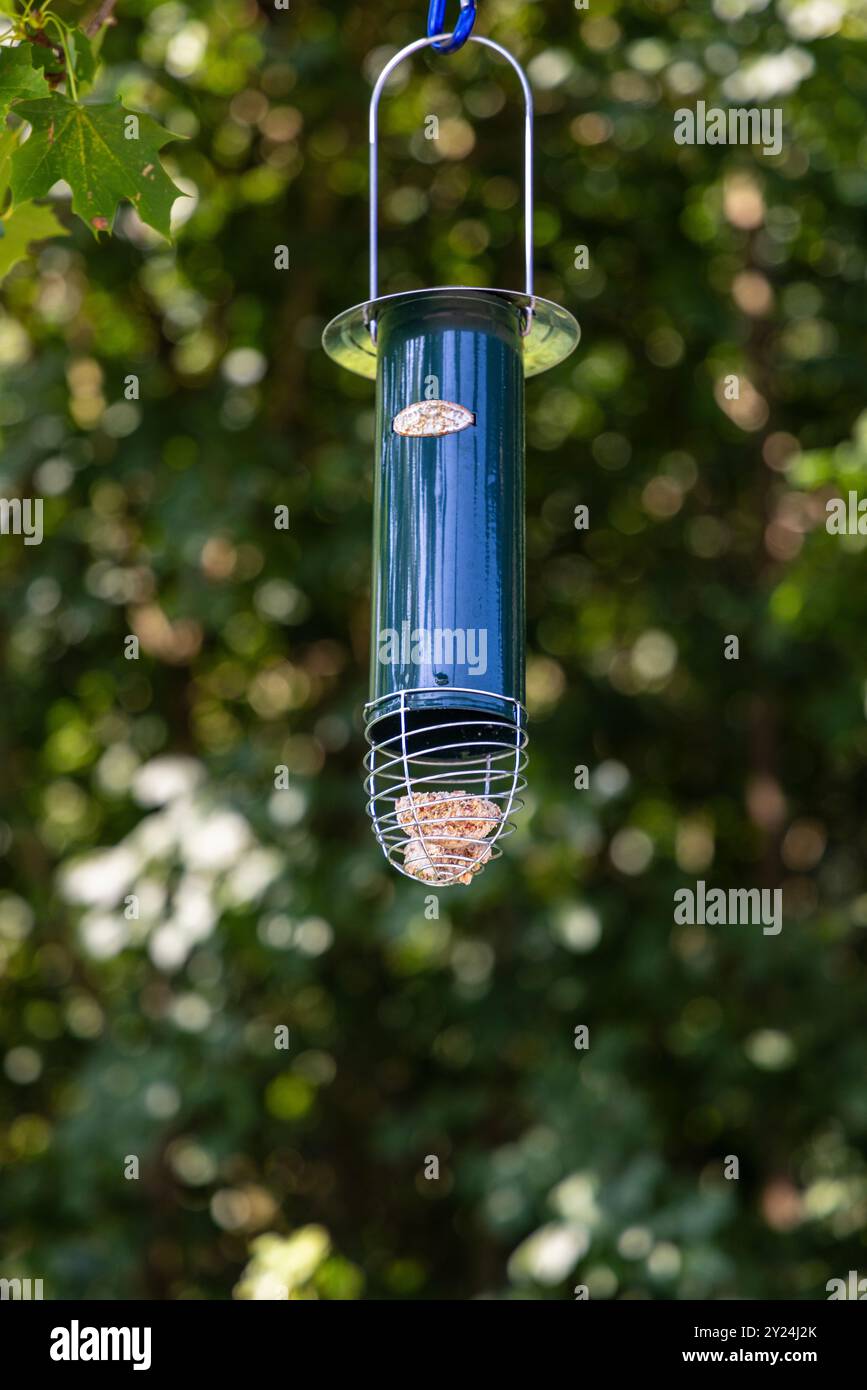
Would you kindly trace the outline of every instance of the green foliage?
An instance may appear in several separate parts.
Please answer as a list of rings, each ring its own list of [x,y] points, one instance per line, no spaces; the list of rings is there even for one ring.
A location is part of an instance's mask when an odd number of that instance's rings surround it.
[[[826,498],[866,486],[864,325],[867,54],[863,6],[603,0],[589,8],[486,0],[477,24],[529,65],[537,96],[538,288],[577,313],[584,335],[576,357],[527,386],[530,787],[516,837],[470,888],[442,891],[434,919],[424,889],[386,867],[363,813],[361,705],[366,697],[373,387],[334,368],[318,346],[325,321],[366,294],[366,100],[385,55],[423,32],[419,0],[265,10],[241,0],[170,5],[128,0],[104,39],[93,102],[118,99],[186,138],[172,148],[187,219],[171,245],[121,208],[114,237],[97,242],[77,218],[7,275],[0,318],[0,496],[45,499],[43,544],[0,536],[3,685],[0,938],[0,1274],[44,1277],[46,1297],[261,1298],[275,1269],[298,1297],[570,1299],[580,1283],[596,1298],[824,1298],[826,1281],[864,1267],[867,1190],[867,880],[865,876],[865,539],[825,532]],[[383,287],[520,281],[520,122],[514,77],[478,46],[451,58],[419,57],[383,103]],[[673,144],[673,112],[697,101],[730,105],[732,85],[784,111],[784,151]],[[674,925],[673,892],[701,877],[713,886],[782,888],[784,931]],[[722,659],[727,634],[740,636],[740,660]],[[732,372],[744,387],[735,403],[720,388]],[[590,790],[574,790],[576,764],[590,767]],[[589,506],[589,530],[574,530],[574,506]],[[430,113],[440,117],[440,141],[422,135]],[[276,766],[290,768],[289,790],[274,790]]]
[[[27,256],[32,243],[63,234],[64,228],[58,221],[54,209],[29,201],[22,201],[16,206],[14,214],[0,220],[0,278]]]
[[[307,1225],[286,1238],[269,1235],[257,1237],[251,1244],[251,1258],[234,1292],[234,1297],[242,1300],[285,1299],[292,1301],[322,1297],[345,1300],[358,1299],[363,1287],[363,1276],[351,1263],[331,1253],[331,1243],[327,1232],[321,1227]]]
[[[35,101],[20,101],[15,112],[32,126],[32,134],[15,152],[12,165],[11,192],[17,204],[45,196],[56,182],[65,178],[72,190],[72,208],[95,233],[110,228],[118,203],[126,198],[145,222],[169,238],[171,208],[180,191],[166,175],[159,161],[159,151],[172,137],[148,116],[131,114],[117,103],[84,105],[57,94]]]
[[[101,103],[81,100],[98,79],[101,47],[112,7],[104,5],[80,24],[51,10],[50,3],[34,11],[28,2],[21,13],[5,17],[8,25],[5,45],[0,48],[0,118],[6,124],[11,113],[15,127],[4,132],[4,142],[11,145],[3,159],[0,193],[5,243],[0,261],[0,277],[25,258],[32,242],[65,232],[48,210],[37,214],[31,201],[46,197],[57,182],[66,181],[72,193],[72,207],[94,234],[112,229],[118,204],[128,200],[143,221],[169,240],[172,206],[180,192],[164,172],[158,153],[175,136],[160,128],[150,116],[130,112],[116,99]]]
[[[33,65],[33,49],[27,44],[22,44],[14,48],[5,47],[0,49],[0,109],[5,120],[13,101],[47,94],[49,89],[43,71]]]

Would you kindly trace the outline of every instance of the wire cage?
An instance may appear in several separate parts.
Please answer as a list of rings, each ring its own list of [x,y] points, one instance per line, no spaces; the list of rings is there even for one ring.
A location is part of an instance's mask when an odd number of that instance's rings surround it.
[[[367,738],[370,748],[365,760],[367,807],[378,843],[390,864],[405,876],[436,886],[470,883],[485,865],[502,854],[498,842],[514,831],[511,815],[521,809],[527,758],[526,714],[520,702],[492,696],[500,707],[509,706],[509,712],[499,715],[468,707],[437,708],[429,702],[444,692],[432,686],[403,691],[371,702],[365,709]],[[475,689],[450,689],[449,697],[488,695]]]

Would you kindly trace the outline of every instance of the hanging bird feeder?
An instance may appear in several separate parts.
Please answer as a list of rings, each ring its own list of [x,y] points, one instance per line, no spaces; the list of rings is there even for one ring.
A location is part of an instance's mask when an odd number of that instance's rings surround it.
[[[526,762],[524,548],[524,380],[560,363],[579,342],[579,326],[568,311],[533,294],[532,93],[523,69],[506,48],[470,33],[475,5],[463,3],[454,35],[441,32],[445,0],[432,0],[429,36],[406,46],[387,63],[375,84],[370,105],[370,284],[368,301],[337,316],[323,333],[324,350],[342,367],[376,381],[377,411],[373,549],[371,689],[366,711],[368,809],[378,841],[391,865],[411,878],[439,886],[469,882],[500,851],[498,842],[514,829],[509,817],[520,808]],[[449,53],[469,39],[502,56],[518,74],[524,97],[524,214],[525,286],[523,292],[491,288],[441,287],[380,296],[378,281],[378,111],[383,88],[398,64],[430,45]]]

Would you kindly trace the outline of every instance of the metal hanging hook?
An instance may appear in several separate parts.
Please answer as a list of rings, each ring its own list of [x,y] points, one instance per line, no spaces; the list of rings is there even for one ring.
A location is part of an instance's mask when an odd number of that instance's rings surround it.
[[[370,161],[369,166],[369,214],[370,224],[369,303],[373,303],[378,297],[378,113],[381,95],[390,75],[401,62],[412,54],[450,36],[440,34],[410,43],[392,57],[380,74],[372,93],[369,116]],[[490,39],[481,36],[469,35],[470,40],[494,51],[506,60],[518,75],[524,98],[524,239],[525,293],[531,304],[526,314],[527,321],[531,315],[534,291],[533,262],[533,100],[530,85],[522,67],[509,51]],[[375,319],[367,321],[370,332],[375,341],[376,330]]]
[[[427,31],[428,37],[438,41],[434,45],[437,51],[448,54],[456,51],[465,44],[474,26],[476,15],[476,0],[460,0],[460,12],[452,35],[444,34],[445,28],[446,0],[430,0]],[[448,42],[442,41],[446,37]]]

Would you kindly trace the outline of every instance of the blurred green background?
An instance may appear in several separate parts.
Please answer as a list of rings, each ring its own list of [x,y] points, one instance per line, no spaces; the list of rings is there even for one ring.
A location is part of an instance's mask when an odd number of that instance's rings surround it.
[[[503,857],[468,887],[441,890],[438,919],[424,915],[428,890],[389,871],[367,825],[360,771],[368,637],[373,387],[335,368],[318,347],[324,322],[366,295],[366,114],[371,82],[392,51],[425,32],[424,0],[258,7],[249,0],[183,4],[120,0],[102,85],[186,137],[163,156],[186,193],[174,248],[124,212],[111,242],[76,224],[6,280],[0,314],[0,494],[45,498],[45,542],[0,537],[3,673],[0,940],[0,1274],[44,1278],[46,1297],[123,1298],[570,1298],[579,1283],[595,1298],[826,1298],[825,1281],[867,1267],[867,884],[866,539],[825,533],[825,499],[867,485],[865,306],[867,9],[862,0],[595,0],[584,13],[564,1],[480,0],[478,27],[528,64],[537,95],[537,289],[577,314],[584,340],[572,360],[528,386],[529,801]],[[520,283],[520,108],[510,72],[477,47],[406,66],[383,105],[383,285]],[[672,113],[697,102],[782,108],[784,151],[675,145]],[[717,887],[782,887],[785,928],[674,926],[673,893],[700,878]],[[740,637],[740,660],[723,659],[726,635]],[[740,376],[740,400],[724,399],[726,375]],[[574,789],[576,765],[590,766],[590,790]],[[427,115],[439,116],[440,141],[423,139]],[[572,525],[577,505],[590,507],[590,531]]]

